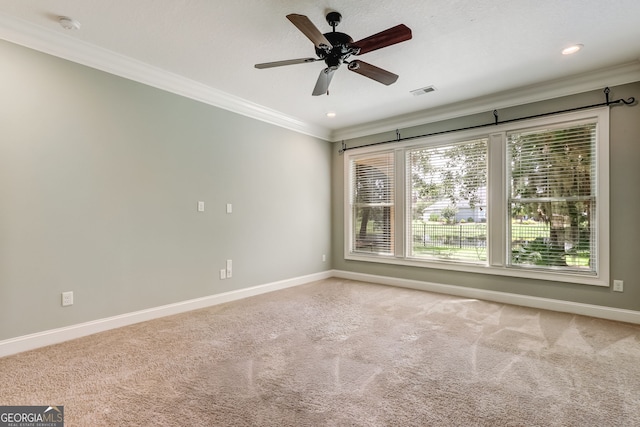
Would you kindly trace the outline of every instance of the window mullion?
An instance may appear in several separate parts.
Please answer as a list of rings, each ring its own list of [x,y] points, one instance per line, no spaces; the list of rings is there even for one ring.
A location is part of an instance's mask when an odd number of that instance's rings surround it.
[[[395,235],[395,244],[394,253],[395,257],[402,258],[405,256],[405,240],[406,236],[405,227],[405,193],[405,149],[395,149],[395,191],[394,196],[395,212],[394,223],[396,232]]]
[[[487,196],[488,200],[487,214],[488,238],[488,262],[490,266],[504,266],[507,253],[507,248],[506,223],[508,216],[507,210],[505,202],[506,190],[505,174],[506,170],[505,162],[506,144],[506,134],[504,132],[490,135],[488,146],[488,192]]]

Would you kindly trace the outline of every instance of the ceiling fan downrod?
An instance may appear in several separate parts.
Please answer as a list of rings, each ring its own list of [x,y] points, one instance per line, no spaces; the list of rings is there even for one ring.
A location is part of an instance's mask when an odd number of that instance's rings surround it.
[[[334,12],[330,12],[326,15],[326,19],[329,25],[333,28],[333,32],[335,32],[335,28],[341,21],[342,17],[340,13],[338,12],[332,11]]]

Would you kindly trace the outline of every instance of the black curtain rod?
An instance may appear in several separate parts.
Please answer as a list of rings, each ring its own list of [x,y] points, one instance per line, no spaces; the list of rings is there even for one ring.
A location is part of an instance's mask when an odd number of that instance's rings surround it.
[[[478,125],[454,129],[407,137],[400,138],[400,131],[396,129],[396,139],[366,144],[355,147],[347,147],[342,141],[342,147],[339,151],[339,155],[348,150],[385,144],[438,135],[461,131],[481,128],[536,118],[576,111],[605,106],[609,106],[621,104],[627,105],[631,105],[636,103],[635,97],[631,97],[627,99],[619,99],[612,101],[609,100],[610,89],[607,86],[604,90],[606,101],[602,103],[573,108],[545,113],[507,120],[499,121],[497,110],[493,110],[494,122]]]

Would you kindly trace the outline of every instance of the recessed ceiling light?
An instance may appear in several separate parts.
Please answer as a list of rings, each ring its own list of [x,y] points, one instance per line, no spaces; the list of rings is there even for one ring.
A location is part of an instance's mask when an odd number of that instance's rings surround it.
[[[336,112],[330,111],[326,113],[326,116],[330,118],[332,118],[336,117]]]
[[[63,28],[67,30],[76,30],[80,28],[81,24],[77,21],[71,18],[64,16],[59,16],[58,21]]]
[[[575,53],[582,49],[584,46],[581,44],[577,44],[568,47],[562,50],[562,54],[565,55],[570,55]]]

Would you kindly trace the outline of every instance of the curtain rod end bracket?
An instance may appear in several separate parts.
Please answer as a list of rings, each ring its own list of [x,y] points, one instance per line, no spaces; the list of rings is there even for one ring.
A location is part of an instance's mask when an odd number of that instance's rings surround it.
[[[620,99],[620,101],[624,103],[626,105],[632,105],[636,103],[636,101],[635,97],[631,97],[626,100],[624,99]]]

